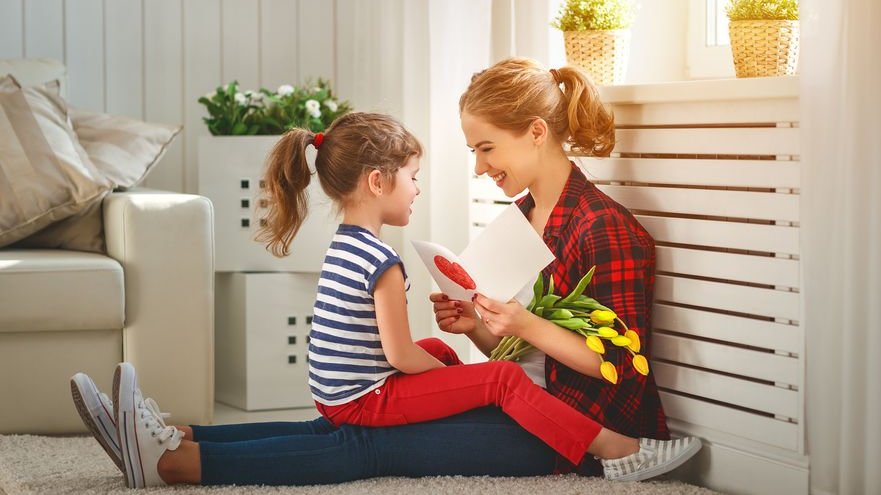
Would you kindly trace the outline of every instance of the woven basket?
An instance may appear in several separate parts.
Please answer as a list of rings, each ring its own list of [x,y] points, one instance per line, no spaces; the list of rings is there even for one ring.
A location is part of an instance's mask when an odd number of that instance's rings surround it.
[[[567,61],[569,65],[578,66],[588,73],[594,83],[603,85],[618,84],[622,83],[625,77],[629,53],[630,37],[630,30],[599,30],[595,31],[564,31],[564,38]]]
[[[762,77],[792,75],[796,73],[799,47],[799,21],[779,20],[743,20],[730,22],[729,29],[732,53],[737,77]]]

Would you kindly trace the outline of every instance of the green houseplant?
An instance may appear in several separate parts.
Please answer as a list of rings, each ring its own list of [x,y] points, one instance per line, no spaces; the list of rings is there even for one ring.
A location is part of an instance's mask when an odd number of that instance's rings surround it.
[[[791,75],[796,72],[799,46],[799,13],[797,0],[730,0],[726,7],[726,12],[729,18],[729,33],[733,58],[737,77],[761,77]]]
[[[279,135],[294,127],[304,127],[316,132],[323,131],[339,116],[351,110],[349,103],[345,101],[340,102],[334,95],[328,82],[319,78],[317,83],[300,86],[282,85],[275,92],[263,88],[258,91],[242,91],[239,87],[237,81],[219,87],[211,93],[200,98],[198,102],[205,106],[209,115],[203,119],[212,135],[219,136],[256,135]]]
[[[629,53],[630,35],[629,29],[635,17],[636,7],[634,0],[567,0],[561,7],[558,17],[554,19],[551,25],[563,32],[567,59],[568,63],[579,67],[586,71],[597,84],[618,84],[624,81]]]

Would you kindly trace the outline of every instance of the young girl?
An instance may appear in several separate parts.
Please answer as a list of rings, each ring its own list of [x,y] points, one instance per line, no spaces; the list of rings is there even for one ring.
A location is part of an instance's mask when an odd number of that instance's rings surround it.
[[[490,362],[463,366],[453,350],[437,339],[412,341],[406,307],[407,278],[399,255],[379,238],[382,225],[407,226],[413,202],[420,191],[416,183],[422,149],[416,138],[392,118],[381,114],[353,113],[339,118],[324,135],[297,128],[286,133],[271,153],[265,178],[269,199],[267,222],[260,235],[275,255],[286,256],[290,242],[307,215],[305,192],[311,177],[305,153],[310,144],[316,147],[315,171],[326,194],[337,204],[343,218],[327,253],[319,280],[309,345],[309,384],[319,412],[335,425],[389,426],[430,421],[484,406],[495,405],[574,464],[578,464],[600,434],[622,441],[627,438],[608,430],[551,395],[531,381],[519,365],[509,362]]]

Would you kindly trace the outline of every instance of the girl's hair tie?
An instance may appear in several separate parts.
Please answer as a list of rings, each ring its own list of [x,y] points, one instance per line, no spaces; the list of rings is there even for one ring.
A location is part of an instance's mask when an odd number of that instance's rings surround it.
[[[320,148],[321,145],[324,139],[324,133],[318,132],[320,133],[315,134],[315,135],[313,139],[313,144],[316,149]]]

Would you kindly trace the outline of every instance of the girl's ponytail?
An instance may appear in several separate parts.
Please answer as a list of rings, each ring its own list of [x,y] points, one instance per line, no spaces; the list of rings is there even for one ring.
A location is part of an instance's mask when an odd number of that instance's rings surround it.
[[[266,243],[266,248],[279,258],[288,255],[291,242],[304,221],[308,211],[308,201],[307,188],[310,182],[311,174],[306,157],[306,147],[314,142],[315,134],[305,129],[294,128],[282,136],[273,148],[268,157],[263,183],[264,188],[262,194],[267,203],[267,213],[259,228],[256,240]]]
[[[601,101],[597,89],[579,69],[567,66],[554,71],[553,78],[562,84],[566,108],[565,109],[568,125],[569,142],[573,150],[590,156],[605,157],[609,156],[615,145],[615,135],[614,116]]]

